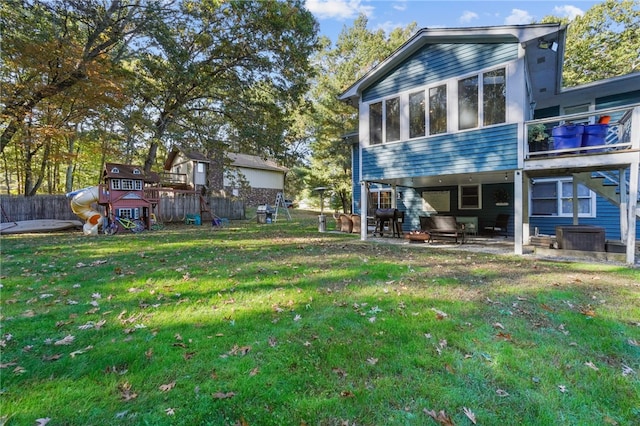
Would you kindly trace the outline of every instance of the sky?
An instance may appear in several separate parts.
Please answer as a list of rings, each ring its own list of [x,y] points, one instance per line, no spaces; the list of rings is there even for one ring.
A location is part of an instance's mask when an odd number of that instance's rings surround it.
[[[433,0],[306,0],[306,5],[320,23],[320,34],[329,37],[335,44],[339,34],[345,26],[350,28],[359,14],[365,14],[368,18],[368,26],[370,30],[384,29],[387,34],[396,27],[405,27],[412,22],[417,22],[417,28],[467,27],[529,24],[548,15],[573,18],[582,14],[594,5],[603,1],[571,0],[510,1],[506,0],[483,1]]]

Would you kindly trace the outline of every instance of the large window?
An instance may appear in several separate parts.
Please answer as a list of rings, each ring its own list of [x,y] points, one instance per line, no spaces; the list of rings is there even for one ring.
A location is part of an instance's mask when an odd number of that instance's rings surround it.
[[[424,90],[420,92],[414,93],[409,95],[409,122],[410,138],[425,136],[425,127],[426,123],[425,118],[425,95]]]
[[[400,98],[393,98],[385,101],[385,141],[387,142],[396,141],[400,140]]]
[[[370,144],[374,145],[382,143],[382,103],[380,102],[370,104],[369,109],[369,122]]]
[[[505,69],[494,70],[483,74],[483,122],[484,126],[506,122],[506,88]]]
[[[459,185],[459,209],[481,209],[481,185]]]
[[[505,123],[507,119],[507,75],[506,68],[501,68],[458,79],[452,79],[437,86],[428,87],[406,94],[373,102],[368,105],[369,137],[370,145],[399,141],[403,138],[411,139],[446,133],[455,130],[457,120],[457,130],[465,130]],[[458,96],[451,98],[450,93]],[[454,123],[449,123],[450,118]]]
[[[458,81],[458,128],[461,130],[478,127],[478,77],[477,75]]]
[[[429,89],[429,134],[438,134],[447,132],[447,94],[446,85],[442,85]]]
[[[561,216],[569,217],[573,216],[573,184],[570,178],[569,179],[551,180],[536,180],[532,186],[531,197],[531,214],[538,216]],[[582,184],[578,184],[577,196],[578,204],[578,217],[595,217],[595,194]]]

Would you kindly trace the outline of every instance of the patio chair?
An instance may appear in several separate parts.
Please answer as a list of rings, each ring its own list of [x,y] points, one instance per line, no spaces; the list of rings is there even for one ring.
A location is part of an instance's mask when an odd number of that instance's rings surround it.
[[[492,235],[496,235],[500,234],[505,236],[505,239],[508,235],[508,224],[510,216],[509,214],[504,214],[502,213],[497,215],[496,219],[494,224],[490,226],[485,226],[484,229],[485,233]]]

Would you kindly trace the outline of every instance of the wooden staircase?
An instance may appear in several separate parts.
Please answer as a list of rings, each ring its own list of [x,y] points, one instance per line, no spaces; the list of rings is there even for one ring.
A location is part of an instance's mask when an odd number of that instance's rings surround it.
[[[574,173],[573,178],[575,181],[585,186],[618,207],[620,207],[621,199],[619,190],[620,186],[620,172],[613,172],[597,172],[596,173],[588,172]],[[640,218],[640,206],[636,208],[636,216]],[[628,187],[628,180],[627,182],[627,189]]]

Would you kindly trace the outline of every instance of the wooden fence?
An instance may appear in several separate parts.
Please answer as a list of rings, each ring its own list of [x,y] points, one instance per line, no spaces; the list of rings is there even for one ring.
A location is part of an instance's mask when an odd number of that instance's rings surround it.
[[[38,195],[31,197],[0,195],[0,202],[2,210],[1,222],[6,222],[45,219],[80,220],[72,211],[70,205],[70,199],[63,195]],[[196,194],[177,194],[170,196],[162,196],[158,205],[157,213],[161,222],[183,222],[187,214],[200,214],[200,197]],[[245,219],[245,209],[244,202],[240,200],[233,200],[228,198],[210,197],[207,200],[212,213],[219,217],[234,220]],[[101,212],[105,210],[99,205],[96,210]]]

